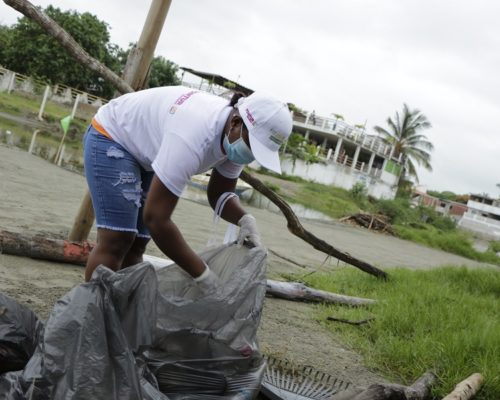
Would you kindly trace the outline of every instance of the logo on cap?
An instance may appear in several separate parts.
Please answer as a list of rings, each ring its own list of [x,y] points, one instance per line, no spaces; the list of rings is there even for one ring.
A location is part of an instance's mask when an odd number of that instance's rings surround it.
[[[256,122],[253,116],[250,112],[248,108],[246,108],[246,115],[249,121],[253,126],[254,124],[255,126]]]

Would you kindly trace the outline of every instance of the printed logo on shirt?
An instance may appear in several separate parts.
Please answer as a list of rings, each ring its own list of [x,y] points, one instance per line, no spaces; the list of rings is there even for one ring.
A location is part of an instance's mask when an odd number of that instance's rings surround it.
[[[254,126],[255,126],[256,122],[253,116],[249,110],[250,109],[246,108],[246,115],[250,123]]]
[[[189,92],[180,96],[175,102],[174,104],[179,106],[181,105],[193,95],[194,94],[199,92],[197,91],[192,91],[190,92]],[[174,111],[175,113],[175,110]]]

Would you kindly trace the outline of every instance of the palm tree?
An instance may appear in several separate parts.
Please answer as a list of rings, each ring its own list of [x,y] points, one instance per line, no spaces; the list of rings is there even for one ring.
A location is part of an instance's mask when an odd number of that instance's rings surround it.
[[[403,169],[398,184],[398,192],[401,192],[411,182],[409,178],[413,177],[418,183],[418,177],[416,169],[416,164],[423,167],[428,170],[432,171],[430,152],[433,150],[433,146],[426,136],[420,133],[422,130],[430,128],[431,124],[428,120],[426,116],[417,109],[412,110],[404,103],[402,113],[396,112],[393,120],[390,116],[386,121],[389,128],[385,129],[379,126],[375,126],[374,130],[381,135],[386,142],[394,146],[395,150],[395,154],[402,154],[402,165]]]

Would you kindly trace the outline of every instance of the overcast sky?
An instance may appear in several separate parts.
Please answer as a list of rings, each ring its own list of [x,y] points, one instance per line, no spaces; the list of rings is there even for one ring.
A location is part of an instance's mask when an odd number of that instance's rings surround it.
[[[369,130],[375,125],[385,125],[385,120],[405,103],[422,111],[434,126],[424,133],[435,146],[432,159],[433,173],[419,169],[420,181],[429,189],[454,191],[459,193],[484,192],[496,197],[500,192],[496,185],[500,180],[500,22],[500,0],[457,1],[447,0],[252,0],[173,0],[156,52],[180,65],[223,75],[255,90],[263,90],[309,111],[314,109],[317,115],[329,116],[332,112],[342,114],[351,125],[366,123]],[[115,0],[33,0],[34,4],[45,7],[50,3],[64,10],[71,9],[91,12],[108,23],[111,29],[111,41],[123,47],[138,39],[149,7],[149,1]],[[0,23],[8,25],[15,23],[20,14],[0,2]]]

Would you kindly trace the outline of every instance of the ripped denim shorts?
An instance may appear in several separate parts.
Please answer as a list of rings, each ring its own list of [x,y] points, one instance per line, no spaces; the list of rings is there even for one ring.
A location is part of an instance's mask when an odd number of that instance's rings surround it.
[[[145,199],[155,172],[145,170],[125,148],[100,133],[90,125],[84,137],[84,165],[86,177],[95,212],[97,227],[118,231],[135,232],[138,237],[149,238],[149,232],[143,222],[142,215]]]

